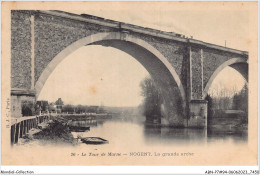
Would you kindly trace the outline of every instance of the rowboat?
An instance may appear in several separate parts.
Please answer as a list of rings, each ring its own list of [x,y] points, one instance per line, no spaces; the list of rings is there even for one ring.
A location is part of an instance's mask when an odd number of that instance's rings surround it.
[[[102,138],[98,137],[84,137],[86,138],[81,138],[81,140],[83,143],[90,144],[103,144],[110,143],[108,141]]]

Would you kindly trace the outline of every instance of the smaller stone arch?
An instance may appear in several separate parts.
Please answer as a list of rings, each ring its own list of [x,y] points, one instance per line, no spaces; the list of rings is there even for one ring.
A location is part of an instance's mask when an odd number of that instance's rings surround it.
[[[204,89],[203,93],[202,98],[205,99],[208,93],[208,91],[217,75],[225,68],[228,66],[229,66],[237,70],[244,78],[248,83],[248,64],[247,59],[239,58],[233,58],[229,60],[220,65],[214,72],[211,76]]]

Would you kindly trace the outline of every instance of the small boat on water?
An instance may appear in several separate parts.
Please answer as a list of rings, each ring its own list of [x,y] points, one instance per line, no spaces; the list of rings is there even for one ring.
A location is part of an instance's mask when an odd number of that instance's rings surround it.
[[[73,126],[69,126],[70,131],[75,132],[83,132],[91,130],[90,129],[90,127],[83,127]]]
[[[102,138],[98,137],[84,137],[86,138],[81,138],[81,140],[83,143],[90,144],[101,144],[110,143],[108,141]]]

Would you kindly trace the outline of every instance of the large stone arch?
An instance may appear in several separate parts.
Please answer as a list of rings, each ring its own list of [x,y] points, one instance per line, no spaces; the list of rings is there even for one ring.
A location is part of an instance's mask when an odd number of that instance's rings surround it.
[[[247,59],[239,58],[233,58],[221,64],[214,72],[211,76],[204,89],[202,98],[205,99],[208,93],[208,91],[217,75],[225,68],[228,66],[229,66],[237,70],[244,78],[248,83],[248,64]]]
[[[186,95],[183,86],[179,77],[176,72],[172,66],[164,56],[156,49],[152,46],[146,42],[127,33],[119,32],[109,32],[107,33],[100,33],[91,35],[81,39],[73,43],[67,47],[54,57],[44,70],[36,83],[35,87],[36,95],[36,99],[37,99],[45,83],[49,76],[60,62],[70,54],[75,51],[79,48],[83,46],[90,45],[100,45],[113,47],[121,50],[131,55],[144,66],[160,87],[163,92],[164,96],[165,103],[168,107],[167,116],[174,119],[173,123],[178,122],[178,125],[182,125],[184,118],[180,119],[180,115],[173,111],[179,110],[178,103],[182,102],[181,103],[182,108],[183,106],[183,111],[185,111],[186,105]]]

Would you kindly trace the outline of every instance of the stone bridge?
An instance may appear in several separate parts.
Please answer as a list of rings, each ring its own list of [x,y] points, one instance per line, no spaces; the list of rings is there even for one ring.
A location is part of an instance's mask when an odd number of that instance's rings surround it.
[[[210,87],[214,79],[222,69],[228,66],[232,67],[242,74],[247,81],[248,79],[248,52],[233,49],[220,46],[189,38],[177,33],[161,31],[97,17],[84,14],[80,15],[68,13],[60,11],[34,11],[20,10],[11,12],[11,83],[12,117],[21,117],[21,105],[23,101],[36,101],[48,77],[59,63],[70,54],[82,46],[93,45],[99,45],[116,48],[125,52],[132,56],[145,67],[159,87],[162,93],[165,110],[165,115],[171,125],[177,126],[196,127],[207,127],[207,102],[205,98]]]

